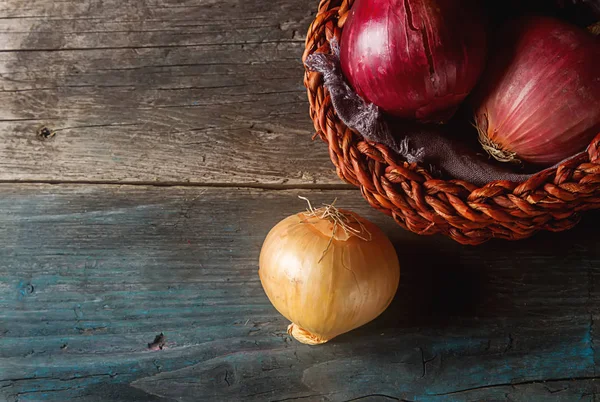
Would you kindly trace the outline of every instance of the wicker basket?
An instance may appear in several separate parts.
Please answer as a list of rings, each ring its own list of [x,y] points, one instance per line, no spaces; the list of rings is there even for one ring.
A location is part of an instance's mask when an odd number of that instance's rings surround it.
[[[526,238],[541,230],[560,231],[572,228],[580,219],[580,212],[600,207],[600,133],[594,140],[585,154],[562,165],[556,169],[545,171],[520,184],[504,181],[491,182],[481,188],[465,181],[435,179],[425,167],[400,160],[394,152],[381,144],[369,143],[342,123],[336,115],[327,91],[324,87],[320,74],[306,71],[304,80],[310,104],[310,114],[318,136],[328,143],[330,156],[340,178],[360,188],[363,196],[373,207],[393,217],[399,225],[413,232],[424,235],[442,233],[463,244],[478,245],[492,238],[516,240]],[[309,28],[303,60],[313,52],[329,52],[329,40],[333,37],[339,38],[353,0],[321,0],[316,18]]]

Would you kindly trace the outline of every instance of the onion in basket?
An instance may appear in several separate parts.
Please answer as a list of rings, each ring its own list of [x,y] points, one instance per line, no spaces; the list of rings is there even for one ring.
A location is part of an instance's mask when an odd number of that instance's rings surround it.
[[[494,54],[490,62],[490,70],[484,74],[475,118],[480,135],[480,141],[487,152],[501,162],[522,161],[543,165],[552,165],[583,150],[600,131],[600,39],[577,27],[550,17],[525,17],[511,23],[498,35],[499,51]]]
[[[321,344],[337,336],[370,322],[384,311],[393,299],[399,283],[399,264],[394,247],[386,236],[377,226],[352,212],[338,209],[330,205],[317,209],[310,207],[309,211],[292,215],[278,223],[267,235],[260,254],[259,275],[263,288],[274,307],[292,323],[287,331],[300,342],[312,345]]]
[[[356,92],[367,101],[376,105],[386,112],[404,118],[414,118],[424,121],[443,121],[449,118],[475,85],[484,68],[486,53],[486,34],[483,14],[476,1],[464,0],[356,0],[344,25],[340,46],[340,61],[345,76]]]

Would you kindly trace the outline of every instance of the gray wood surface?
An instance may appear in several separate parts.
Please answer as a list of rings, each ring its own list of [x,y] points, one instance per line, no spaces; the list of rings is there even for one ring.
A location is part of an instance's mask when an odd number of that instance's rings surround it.
[[[600,266],[599,214],[588,214],[578,228],[562,234],[545,233],[519,243],[497,242],[467,248],[442,237],[420,237],[402,230],[392,220],[369,207],[358,192],[337,180],[325,146],[313,140],[300,63],[304,34],[317,9],[316,1],[266,0],[0,0],[0,401],[172,402],[177,401],[424,401],[595,401],[600,391],[595,338],[600,304],[597,283]],[[306,208],[299,195],[307,196],[317,204],[334,200],[376,222],[393,240],[399,255],[402,270],[400,290],[390,308],[374,322],[319,347],[303,346],[285,334],[286,320],[275,311],[263,292],[257,274],[259,249],[269,229],[283,217]],[[163,349],[147,347],[161,332],[167,338]]]
[[[358,191],[236,189],[126,186],[2,185],[0,207],[0,278],[0,394],[9,401],[18,400],[194,401],[271,400],[346,401],[373,395],[370,400],[400,399],[418,401],[520,400],[591,401],[598,390],[594,325],[598,312],[598,293],[595,284],[599,273],[600,239],[585,235],[598,225],[597,215],[570,233],[541,235],[520,243],[494,242],[478,248],[461,246],[445,238],[422,238],[399,229],[393,222],[365,205]],[[309,196],[316,204],[338,198],[339,205],[353,209],[376,222],[395,242],[401,263],[401,285],[393,305],[376,321],[320,347],[303,346],[285,334],[286,322],[267,301],[257,275],[258,254],[266,233],[279,220],[306,207],[297,195]],[[167,341],[164,350],[149,351],[147,344],[163,332]]]
[[[305,32],[316,10],[314,1],[162,1],[127,0],[99,1],[3,0],[0,5],[0,180],[25,181],[215,183],[282,185],[340,184],[322,144],[308,140],[313,130],[302,80],[303,68],[300,60]],[[42,142],[37,134],[41,127],[47,127],[55,136]]]

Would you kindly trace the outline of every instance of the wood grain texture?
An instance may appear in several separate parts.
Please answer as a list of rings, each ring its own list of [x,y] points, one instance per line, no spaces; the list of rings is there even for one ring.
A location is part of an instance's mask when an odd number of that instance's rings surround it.
[[[304,35],[316,9],[313,0],[294,1],[112,0],[98,1],[4,0],[0,7],[0,181],[193,183],[288,186],[341,185],[323,144],[310,141],[313,130],[308,114],[308,103],[302,81],[303,68],[301,62]],[[47,139],[37,136],[40,127],[47,127],[53,136]]]
[[[420,237],[398,229],[393,221],[367,206],[357,191],[227,189],[139,186],[4,185],[0,190],[0,401],[233,401],[371,401],[593,401],[599,389],[594,322],[598,320],[600,301],[596,284],[600,268],[600,238],[590,235],[598,225],[597,213],[570,233],[540,235],[519,243],[495,242],[476,248],[463,247],[445,238]],[[319,347],[303,346],[285,334],[286,322],[270,305],[256,275],[259,249],[268,230],[280,219],[305,207],[300,194],[320,204],[337,197],[340,206],[351,208],[379,224],[396,245],[402,268],[401,286],[391,307],[374,322]],[[168,340],[163,350],[150,351],[147,345],[161,332]]]

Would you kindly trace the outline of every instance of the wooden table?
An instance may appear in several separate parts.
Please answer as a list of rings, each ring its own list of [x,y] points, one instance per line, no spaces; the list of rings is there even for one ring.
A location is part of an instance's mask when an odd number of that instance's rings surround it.
[[[313,140],[300,63],[304,34],[318,6],[314,0],[1,0],[0,9],[0,401],[392,401],[594,401],[600,392],[594,332],[600,303],[596,277],[600,275],[600,214],[588,214],[578,228],[563,234],[544,234],[516,243],[497,241],[476,248],[461,246],[443,237],[420,237],[399,229],[390,218],[371,210],[358,191],[337,179],[325,145]],[[306,207],[299,194],[319,203],[333,200],[377,222],[394,241],[402,264],[401,286],[391,307],[373,323],[318,347],[303,346],[285,334],[287,321],[269,304],[257,276],[257,257],[266,232],[279,220]],[[163,349],[147,347],[161,332],[167,338]]]

